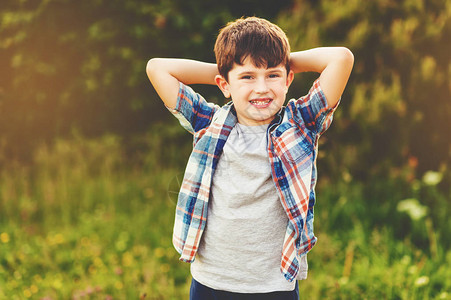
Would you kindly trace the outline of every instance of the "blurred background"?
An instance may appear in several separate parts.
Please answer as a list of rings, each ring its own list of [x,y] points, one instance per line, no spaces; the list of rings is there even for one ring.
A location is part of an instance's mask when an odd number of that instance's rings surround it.
[[[226,23],[242,16],[260,16],[277,24],[287,33],[293,51],[322,46],[347,46],[355,55],[354,69],[331,128],[320,140],[315,228],[319,243],[309,255],[309,279],[300,282],[301,295],[313,299],[451,299],[451,60],[451,2],[444,0],[363,1],[315,0],[233,0],[227,1],[183,0],[2,0],[0,4],[0,299],[187,299],[190,285],[189,265],[180,262],[171,244],[171,237],[177,193],[193,140],[165,108],[146,77],[145,66],[151,57],[179,57],[214,62],[213,46],[218,32]],[[318,74],[297,74],[289,92],[290,99],[305,95]],[[194,86],[209,101],[225,104],[218,89],[212,86]]]

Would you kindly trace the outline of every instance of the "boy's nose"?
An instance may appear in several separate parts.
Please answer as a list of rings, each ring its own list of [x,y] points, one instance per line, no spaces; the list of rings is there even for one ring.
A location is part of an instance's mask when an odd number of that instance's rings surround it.
[[[265,79],[260,79],[258,80],[257,81],[254,89],[256,93],[261,94],[263,94],[269,91],[268,86]]]

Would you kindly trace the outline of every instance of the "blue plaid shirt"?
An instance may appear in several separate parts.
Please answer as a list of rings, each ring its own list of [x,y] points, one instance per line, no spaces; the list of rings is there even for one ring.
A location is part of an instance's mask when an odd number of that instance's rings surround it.
[[[297,277],[300,267],[300,257],[310,251],[317,241],[313,231],[313,225],[315,197],[315,187],[317,179],[316,162],[319,136],[331,125],[334,112],[338,104],[329,108],[324,94],[317,79],[306,96],[288,101],[287,106],[283,107],[268,127],[268,141],[267,146],[273,181],[280,199],[289,219],[284,240],[281,263],[281,271],[287,280],[292,281]],[[228,135],[237,122],[236,111],[231,101],[222,107],[208,102],[189,87],[181,83],[175,110],[168,108],[180,122],[182,126],[194,136],[192,152],[188,161],[178,199],[173,236],[174,247],[181,254],[180,261],[193,262],[207,221],[207,211],[213,175]]]

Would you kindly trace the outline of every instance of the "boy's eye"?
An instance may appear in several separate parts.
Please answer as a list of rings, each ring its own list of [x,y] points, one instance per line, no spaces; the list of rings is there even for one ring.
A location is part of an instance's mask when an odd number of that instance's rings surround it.
[[[240,78],[242,79],[251,79],[253,78],[249,75],[245,75]]]
[[[277,78],[281,76],[278,74],[271,74],[270,73],[269,78]]]

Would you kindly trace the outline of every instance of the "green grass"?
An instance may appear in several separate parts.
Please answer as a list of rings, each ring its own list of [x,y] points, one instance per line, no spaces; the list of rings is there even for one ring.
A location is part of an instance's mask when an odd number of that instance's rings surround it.
[[[75,135],[73,139],[56,141],[53,145],[39,147],[32,164],[25,166],[11,163],[0,171],[0,299],[164,299],[188,299],[190,279],[189,265],[178,261],[178,256],[171,243],[177,187],[191,146],[181,130],[157,125],[158,136],[147,136],[126,142],[141,146],[143,152],[127,154],[127,144],[113,135],[90,141]],[[308,279],[300,282],[301,299],[447,299],[451,297],[451,252],[449,248],[451,223],[448,219],[450,197],[440,189],[437,182],[419,179],[412,184],[405,180],[380,180],[369,186],[354,180],[332,183],[326,179],[322,180],[320,172],[315,219],[315,228],[319,241],[310,254]],[[408,202],[417,210],[427,205],[426,213],[417,218],[408,210],[399,209],[398,203],[406,198],[419,199],[419,202]],[[168,137],[162,138],[164,129]]]

